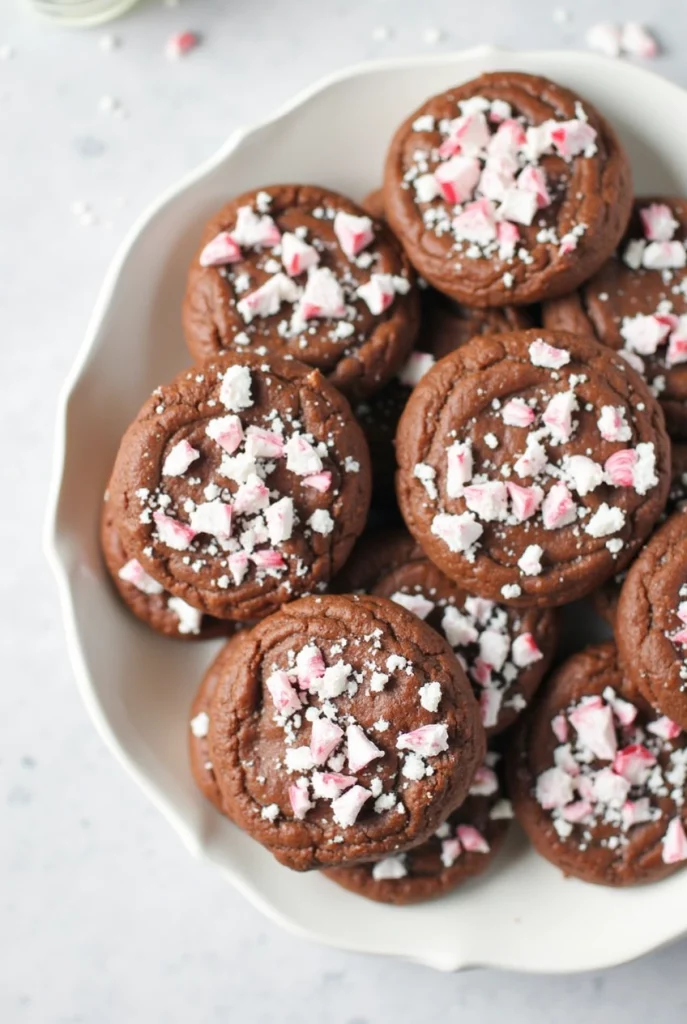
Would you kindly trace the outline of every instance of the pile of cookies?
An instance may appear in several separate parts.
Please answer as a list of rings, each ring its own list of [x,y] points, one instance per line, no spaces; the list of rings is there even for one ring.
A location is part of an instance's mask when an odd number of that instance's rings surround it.
[[[200,790],[220,811],[295,870],[320,869],[335,883],[371,899],[403,904],[443,894],[489,866],[516,816],[538,851],[568,874],[597,883],[621,885],[659,879],[687,860],[687,493],[687,200],[633,197],[629,162],[612,128],[590,104],[548,80],[504,71],[485,76],[429,99],[397,129],[388,152],[383,187],[358,205],[338,194],[309,184],[259,188],[228,202],[206,226],[189,272],[182,322],[194,365],[154,392],[124,435],[107,490],[101,524],[104,558],[125,605],[150,627],[172,638],[227,638],[197,691],[189,719],[191,768]],[[585,648],[561,662],[556,646],[563,606],[585,599],[613,624],[616,641]]]

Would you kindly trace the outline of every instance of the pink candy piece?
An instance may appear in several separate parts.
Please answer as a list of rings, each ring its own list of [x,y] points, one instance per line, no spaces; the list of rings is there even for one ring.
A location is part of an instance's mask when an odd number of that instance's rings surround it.
[[[597,134],[595,129],[587,122],[578,119],[574,119],[569,121],[556,123],[552,126],[550,134],[552,143],[554,147],[563,159],[568,160],[582,153],[586,155],[592,155],[596,150],[595,142]]]
[[[457,837],[442,840],[441,847],[441,860],[444,867],[448,868],[452,867],[462,852],[462,847],[460,841]]]
[[[408,733],[399,734],[396,745],[399,750],[411,750],[423,757],[435,756],[448,748],[448,726],[442,723],[423,726]]]
[[[472,479],[473,468],[473,459],[471,445],[467,442],[454,441],[447,450],[447,471],[446,486],[448,496],[453,498],[463,495],[466,484]]]
[[[481,657],[476,657],[470,667],[469,672],[470,677],[479,685],[483,687],[487,687],[491,684],[493,666]]]
[[[543,495],[543,490],[538,486],[524,487],[511,482],[507,482],[506,486],[508,494],[511,500],[511,505],[513,514],[518,521],[525,521],[535,513],[542,501]]]
[[[517,183],[519,188],[534,194],[536,198],[536,204],[541,210],[551,205],[551,196],[547,187],[547,177],[545,171],[540,167],[533,167],[530,163],[519,172]]]
[[[278,272],[264,282],[260,287],[237,302],[236,309],[246,323],[250,323],[256,316],[267,317],[278,313],[283,302],[295,302],[298,298],[299,293],[296,285],[285,273]]]
[[[379,315],[389,308],[393,302],[395,295],[394,281],[392,275],[386,274],[373,273],[368,282],[358,287],[357,294],[366,304],[373,315]]]
[[[505,484],[499,481],[488,481],[482,484],[466,486],[463,491],[463,495],[468,508],[486,522],[506,519],[508,494]]]
[[[547,464],[547,456],[546,449],[536,437],[529,435],[526,441],[526,450],[516,461],[513,467],[520,478],[536,476],[543,471]]]
[[[633,785],[641,785],[645,782],[650,770],[656,763],[656,759],[646,747],[641,744],[633,744],[618,751],[615,756],[613,763],[613,770]]]
[[[636,22],[628,22],[623,27],[621,37],[621,47],[629,55],[645,59],[652,59],[658,55],[659,48],[656,40],[646,27]]]
[[[666,364],[669,368],[683,363],[687,362],[687,316],[680,316],[678,325],[670,335],[666,355]]]
[[[551,727],[554,734],[561,744],[566,743],[569,735],[569,730],[567,720],[564,714],[559,713],[551,720]]]
[[[218,234],[209,242],[205,246],[201,252],[199,258],[200,265],[204,267],[226,265],[239,261],[241,257],[241,251],[239,246],[226,230]]]
[[[313,761],[317,766],[325,763],[334,751],[342,739],[344,734],[342,729],[338,725],[321,716],[312,723],[310,746]]]
[[[320,456],[313,446],[303,435],[293,434],[286,443],[284,450],[287,458],[286,469],[303,477],[321,473],[323,468]]]
[[[455,156],[445,162],[440,164],[435,171],[435,178],[443,198],[452,205],[465,203],[471,197],[480,178],[481,171],[479,162],[475,157]]]
[[[647,315],[639,314],[633,317],[624,319],[621,326],[620,331],[627,348],[642,355],[651,355],[655,353],[658,347],[667,337],[673,324],[668,318],[655,315]]]
[[[611,761],[614,759],[617,749],[617,743],[612,711],[599,697],[594,697],[577,705],[568,715],[570,722],[576,730],[580,744],[590,750],[598,759]]]
[[[490,796],[497,792],[499,787],[497,775],[494,770],[483,764],[475,773],[469,792],[473,796]]]
[[[346,730],[347,748],[347,757],[349,769],[356,774],[369,763],[373,760],[384,756],[384,751],[380,750],[365,734],[360,725],[349,725]]]
[[[627,830],[632,826],[652,820],[651,806],[649,797],[643,797],[635,801],[627,800],[623,805],[621,813],[622,823],[623,830]]]
[[[292,535],[294,516],[294,506],[292,497],[285,496],[266,508],[264,514],[271,544],[276,545],[290,539]]]
[[[603,439],[611,442],[631,440],[632,432],[625,418],[625,410],[621,407],[615,407],[606,405],[602,407],[601,414],[597,422],[600,433]]]
[[[495,211],[493,203],[488,198],[482,198],[466,205],[462,213],[453,219],[452,226],[457,240],[471,242],[481,246],[486,246],[497,239]]]
[[[355,823],[363,806],[372,795],[370,791],[358,785],[355,785],[341,796],[332,801],[331,807],[335,821],[342,827],[350,827]]]
[[[162,471],[162,476],[179,476],[183,475],[193,462],[199,458],[200,453],[197,449],[193,448],[187,440],[180,440],[168,453],[163,464]]]
[[[672,634],[671,633],[670,638],[674,644],[678,645],[687,646],[687,628],[683,628]]]
[[[458,152],[466,156],[477,156],[486,148],[490,140],[490,133],[486,119],[483,113],[477,112],[458,117],[449,123],[449,134],[439,148],[439,156],[443,160]]]
[[[543,654],[538,647],[533,635],[528,631],[516,637],[512,644],[511,654],[514,664],[521,669],[539,661],[543,658]]]
[[[239,586],[243,580],[248,569],[248,555],[244,552],[235,552],[230,554],[227,560],[229,569],[235,584]]]
[[[282,262],[287,274],[291,277],[295,277],[307,270],[318,265],[320,257],[316,249],[294,234],[287,231],[282,237],[281,243],[282,251],[281,256]]]
[[[684,826],[680,818],[676,817],[669,822],[663,841],[662,850],[662,859],[664,863],[669,864],[678,863],[687,860],[687,836],[685,832]]]
[[[575,503],[570,492],[564,483],[555,483],[544,498],[542,505],[542,517],[544,528],[548,530],[559,529],[576,521],[577,511]]]
[[[319,473],[309,475],[303,478],[303,485],[312,487],[320,493],[325,493],[330,489],[332,478],[332,473],[328,471],[324,471]]]
[[[606,701],[612,708],[614,714],[621,725],[627,727],[633,724],[636,718],[638,712],[636,707],[631,703],[617,696],[612,687],[606,687],[603,692],[603,696]]]
[[[308,644],[298,652],[295,663],[298,682],[301,689],[309,689],[324,676],[326,666],[320,649],[314,644]]]
[[[343,290],[333,272],[327,267],[319,267],[310,271],[298,308],[298,314],[305,321],[318,318],[335,318],[340,319],[346,315],[346,310]]]
[[[515,398],[508,401],[503,407],[501,411],[501,416],[504,424],[511,426],[526,427],[530,425],[535,419],[535,412],[523,399]]]
[[[184,56],[199,45],[200,41],[200,37],[195,33],[191,31],[183,31],[173,35],[168,39],[165,50],[167,57],[174,59]]]
[[[676,613],[681,622],[687,623],[687,601],[683,601],[679,603]]]
[[[155,511],[153,517],[161,542],[173,549],[178,551],[187,550],[196,535],[196,531],[189,526],[167,515],[161,511]]]
[[[490,847],[484,836],[474,827],[466,824],[462,824],[457,826],[456,832],[459,840],[464,850],[468,852],[485,854],[490,852]]]
[[[257,568],[264,569],[269,569],[284,568],[286,564],[280,552],[269,548],[252,553],[250,557]]]
[[[244,435],[242,425],[238,415],[228,415],[210,420],[206,428],[206,434],[218,443],[223,450],[229,454],[233,454],[242,443]]]
[[[480,194],[494,201],[501,201],[506,193],[514,185],[514,168],[518,166],[507,156],[492,155],[488,159],[480,176],[478,187]],[[499,233],[499,241],[501,237]]]
[[[499,244],[499,251],[498,255],[501,260],[510,260],[515,254],[517,244],[520,238],[520,233],[518,227],[514,224],[508,221],[502,221],[497,226],[497,237]]]
[[[288,674],[283,671],[275,671],[266,679],[266,686],[272,698],[275,707],[278,713],[288,717],[301,709],[301,701],[290,681]]]
[[[579,822],[588,817],[592,812],[592,805],[590,801],[582,799],[569,804],[562,809],[562,817],[567,821],[574,824]]]
[[[501,123],[495,134],[490,139],[487,147],[490,159],[495,156],[504,157],[510,160],[515,167],[517,167],[517,152],[525,144],[526,138],[525,130],[519,122],[513,119],[507,119]]]
[[[497,724],[498,718],[503,700],[503,691],[493,687],[485,687],[481,692],[479,698],[481,721],[484,728],[491,728]]]
[[[245,449],[247,454],[253,458],[265,458],[270,459],[283,457],[284,451],[284,444],[282,436],[274,432],[252,425],[247,428]]]
[[[483,528],[472,513],[467,512],[458,515],[441,513],[433,517],[431,528],[431,532],[445,542],[452,552],[469,552],[482,534]]]
[[[288,792],[290,803],[296,819],[300,820],[304,819],[308,811],[313,805],[309,798],[307,789],[298,786],[294,784],[290,786]]]
[[[543,367],[554,369],[558,369],[570,362],[570,353],[564,349],[560,349],[550,345],[542,340],[538,339],[531,343],[529,349],[530,360],[533,365]]]
[[[559,767],[552,767],[539,775],[536,783],[535,794],[537,801],[544,810],[550,810],[564,807],[572,801],[574,792],[571,776]]]
[[[415,351],[410,354],[406,363],[398,376],[400,383],[409,388],[414,388],[434,364],[435,362],[434,356],[425,352]]]
[[[679,225],[673,214],[672,210],[665,204],[653,203],[648,206],[640,209],[640,215],[646,239],[650,241],[670,241]]]
[[[237,514],[254,514],[266,507],[269,503],[269,490],[258,476],[253,473],[247,481],[240,485],[234,497],[234,509]]]
[[[204,533],[216,537],[219,541],[224,541],[230,538],[232,530],[232,506],[219,500],[198,504],[190,514],[190,524],[196,533]]]
[[[335,799],[357,782],[356,778],[338,773],[330,772],[319,773],[315,772],[312,777],[313,790],[316,797],[331,800]]]
[[[679,737],[682,730],[679,725],[666,716],[661,716],[647,726],[647,730],[665,741],[671,741]]]
[[[542,420],[549,430],[553,441],[564,443],[570,439],[573,429],[572,413],[578,408],[577,400],[573,392],[569,391],[557,392],[549,401],[542,415]]]
[[[634,472],[638,459],[635,449],[623,449],[616,452],[607,459],[604,465],[604,469],[608,482],[612,485],[618,487],[632,487],[634,482]]]
[[[257,247],[265,247],[270,248],[278,244],[281,239],[281,233],[271,216],[265,215],[259,216],[249,205],[238,208],[236,225],[231,233],[233,239],[238,245],[250,248]]]
[[[139,562],[135,559],[131,559],[122,566],[118,572],[118,577],[124,581],[131,584],[142,593],[149,595],[157,595],[163,593],[164,588],[145,571]]]
[[[374,233],[372,220],[366,216],[357,216],[340,211],[334,217],[333,228],[342,249],[346,256],[351,259],[366,248],[373,241]]]

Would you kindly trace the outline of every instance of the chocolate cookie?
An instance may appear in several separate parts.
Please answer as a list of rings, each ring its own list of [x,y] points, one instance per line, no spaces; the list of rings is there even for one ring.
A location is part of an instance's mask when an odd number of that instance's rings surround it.
[[[210,711],[209,752],[224,805],[232,818],[287,866],[300,870],[373,859],[400,852],[430,836],[465,797],[486,749],[478,709],[464,673],[446,642],[412,614],[392,602],[379,598],[333,595],[296,601],[237,638],[215,664],[220,677]]]
[[[161,584],[149,575],[137,559],[128,557],[123,546],[110,501],[106,498],[102,510],[100,540],[105,563],[114,584],[123,601],[134,615],[157,632],[170,637],[187,640],[200,639],[210,639],[227,635],[239,628],[238,624],[214,618],[165,591]]]
[[[681,445],[673,443],[671,447],[671,467],[672,473],[671,486],[665,510],[659,518],[658,525],[664,523],[668,517],[687,503],[687,445]],[[622,572],[613,577],[592,595],[592,602],[597,612],[614,628],[615,625],[618,601],[621,587],[628,573]]]
[[[619,653],[629,677],[650,703],[687,730],[687,508],[672,516],[654,535],[631,567],[621,590],[617,613],[617,638]]]
[[[415,388],[400,422],[396,442],[398,456],[397,493],[404,521],[431,560],[471,594],[519,606],[563,604],[590,593],[629,563],[661,513],[670,487],[669,446],[661,410],[644,381],[621,357],[589,338],[535,330],[474,339],[436,364]]]
[[[568,292],[594,273],[615,249],[627,225],[633,199],[629,162],[613,130],[593,107],[568,90],[543,78],[504,70],[486,75],[429,99],[398,128],[387,155],[384,183],[384,204],[387,220],[401,241],[418,272],[437,289],[472,307],[532,303]]]
[[[378,220],[385,220],[383,189],[379,188],[371,191],[364,198],[361,203],[362,209],[371,217]]]
[[[495,768],[499,760],[499,754],[488,752],[484,766],[478,769],[466,799],[448,818],[427,841],[405,853],[393,855],[375,863],[328,869],[323,874],[344,888],[374,901],[399,905],[412,904],[444,895],[487,869],[505,841],[513,813],[510,801],[503,798],[502,783]]]
[[[623,886],[658,880],[676,870],[687,858],[686,810],[687,736],[669,719],[655,715],[640,701],[638,705],[618,665],[614,644],[588,647],[565,662],[549,682],[531,711],[523,717],[511,749],[507,776],[516,815],[538,852],[568,874],[596,884]]]
[[[648,381],[664,410],[669,434],[687,440],[687,201],[683,199],[645,198],[636,201],[628,230],[617,252],[575,293],[544,304],[543,315],[546,327],[590,334],[621,353]]]
[[[231,354],[178,375],[169,385],[156,389],[124,436],[111,481],[111,502],[124,547],[163,588],[209,615],[242,621],[260,618],[294,598],[320,587],[341,567],[365,523],[370,493],[369,460],[365,441],[344,397],[317,372],[294,360],[264,359],[249,353]]]
[[[212,701],[215,690],[222,677],[222,667],[227,651],[231,644],[231,639],[208,670],[194,699],[189,716],[189,755],[192,773],[195,783],[206,798],[220,811],[226,814],[222,802],[222,798],[215,774],[209,742],[210,716]]]
[[[362,537],[340,575],[343,581],[359,585],[350,588],[393,600],[425,621],[448,641],[467,674],[480,705],[482,722],[488,736],[498,734],[510,726],[529,703],[553,661],[558,637],[558,618],[552,608],[529,608],[522,611],[469,595],[443,574],[424,554],[412,537],[401,531],[385,536]]]
[[[397,466],[394,443],[398,422],[413,389],[430,367],[442,357],[460,347],[475,336],[529,328],[533,322],[529,311],[512,307],[497,309],[480,309],[461,306],[432,288],[425,288],[422,294],[422,320],[416,349],[412,352],[398,376],[375,395],[354,406],[354,413],[365,434],[370,451],[375,499],[381,501],[393,491],[395,473]]]
[[[419,300],[412,270],[398,242],[384,223],[371,220],[360,207],[337,193],[313,186],[280,185],[245,193],[224,206],[207,224],[189,272],[183,311],[184,328],[189,349],[196,360],[205,360],[223,352],[250,350],[262,355],[292,356],[319,369],[338,387],[352,395],[361,396],[375,392],[400,369],[414,341],[418,326]]]

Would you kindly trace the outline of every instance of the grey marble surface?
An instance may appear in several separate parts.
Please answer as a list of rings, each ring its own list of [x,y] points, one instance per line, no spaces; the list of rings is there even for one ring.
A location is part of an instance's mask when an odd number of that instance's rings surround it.
[[[182,0],[178,7],[151,0],[108,28],[69,33],[33,20],[19,0],[0,4],[0,301],[4,382],[0,413],[3,555],[0,576],[0,637],[4,667],[0,698],[0,1018],[3,1024],[134,1024],[227,1021],[336,1024],[377,1024],[437,1020],[537,1024],[686,1020],[685,943],[609,973],[544,979],[486,971],[447,977],[419,967],[339,953],[292,938],[267,922],[207,866],[193,862],[166,824],[112,758],[92,729],[71,678],[53,584],[41,552],[40,536],[51,458],[56,394],[80,343],[103,274],[127,228],[151,199],[216,148],[236,125],[261,117],[315,77],[351,62],[378,56],[457,49],[485,41],[516,47],[580,47],[591,22],[614,17],[646,20],[656,29],[667,51],[654,68],[687,86],[687,7],[683,0],[577,0],[559,4],[571,17],[562,23],[547,0],[488,0],[473,4],[432,0]],[[163,47],[170,33],[188,27],[203,34],[203,47],[178,64],[166,60]],[[103,34],[115,35],[121,44],[109,51],[100,47]]]

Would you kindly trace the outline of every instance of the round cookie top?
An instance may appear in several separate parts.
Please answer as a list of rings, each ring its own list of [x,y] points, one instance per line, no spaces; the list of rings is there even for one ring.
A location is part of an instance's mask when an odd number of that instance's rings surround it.
[[[630,568],[621,590],[616,617],[619,652],[630,678],[651,704],[676,721],[682,728],[687,729],[687,508],[676,512],[654,535]]]
[[[427,838],[464,798],[484,754],[484,739],[478,709],[465,675],[445,641],[407,610],[380,598],[329,595],[294,602],[237,639],[223,660],[223,673],[212,703],[209,738],[215,772],[229,815],[283,863],[298,870],[378,858],[402,850]]]
[[[327,877],[348,890],[378,902],[405,905],[438,897],[451,891],[470,878],[482,873],[487,869],[505,841],[513,814],[511,802],[503,797],[502,785],[496,768],[501,756],[490,750],[483,765],[476,773],[465,801],[447,819],[427,841],[404,853],[393,855],[375,863],[329,869],[325,871]]]
[[[123,437],[111,482],[111,502],[124,547],[162,587],[207,614],[243,621],[260,618],[288,601],[323,585],[343,563],[364,525],[370,496],[369,458],[364,438],[344,397],[317,372],[293,360],[263,359],[250,353],[229,354],[199,368],[191,368],[154,392]]]
[[[465,671],[480,705],[481,719],[488,736],[497,734],[510,726],[529,703],[549,668],[555,653],[558,636],[558,618],[553,609],[532,607],[521,611],[466,593],[429,561],[414,540],[404,531],[362,537],[335,584],[348,582],[373,595],[386,597],[408,609],[445,637]]]
[[[419,273],[439,290],[468,305],[487,306],[530,303],[571,290],[594,272],[613,251],[626,227],[633,198],[629,163],[611,127],[592,106],[571,92],[543,78],[505,71],[485,75],[429,99],[398,128],[385,161],[384,198],[386,216]]]
[[[313,186],[279,185],[245,193],[224,206],[208,223],[189,272],[183,311],[184,330],[192,356],[201,361],[227,350],[250,350],[259,354],[290,355],[321,370],[335,385],[350,394],[365,395],[379,389],[401,367],[413,342],[418,327],[419,301],[410,263],[385,223],[371,220],[360,207],[337,193]]]
[[[591,339],[560,332],[527,331],[477,338],[437,363],[414,390],[399,424],[396,443],[398,457],[397,494],[406,524],[428,556],[451,578],[478,596],[521,606],[563,604],[589,593],[629,562],[661,513],[670,484],[669,447],[661,410],[644,381],[623,359]]]
[[[578,292],[544,304],[544,326],[590,334],[618,351],[649,381],[665,412],[669,433],[676,437],[687,437],[687,200],[674,198],[645,198],[636,200],[628,230],[617,251]]]
[[[586,648],[561,665],[531,712],[524,717],[515,737],[507,776],[516,814],[538,852],[561,868],[563,872],[594,883],[620,886],[654,881],[672,872],[687,859],[687,806],[687,735],[668,718],[651,713],[622,675],[613,643]]]
[[[200,639],[204,640],[228,635],[236,627],[234,623],[204,615],[200,610],[165,591],[161,584],[151,577],[136,558],[129,558],[124,549],[110,502],[106,495],[101,518],[101,546],[107,569],[120,596],[128,608],[138,618],[157,632],[169,637],[186,640]]]

